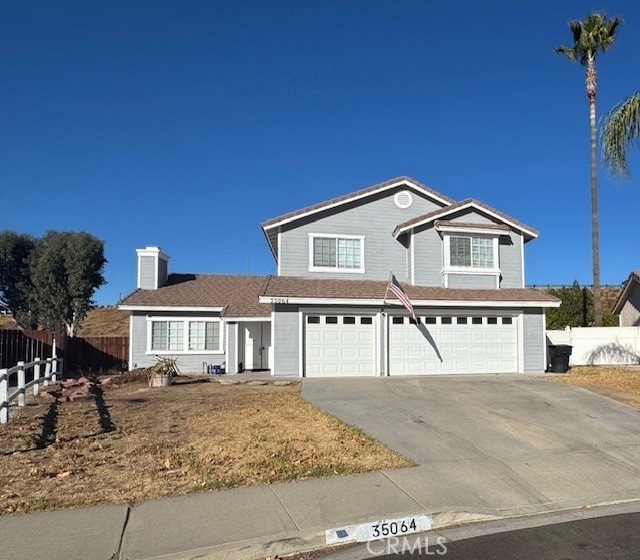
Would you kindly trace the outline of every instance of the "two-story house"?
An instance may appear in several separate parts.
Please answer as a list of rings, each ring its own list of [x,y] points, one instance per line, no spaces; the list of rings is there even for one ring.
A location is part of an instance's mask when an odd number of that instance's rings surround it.
[[[261,226],[277,263],[277,276],[256,276],[201,274],[168,274],[167,256],[154,246],[138,250],[138,288],[120,302],[120,308],[131,311],[130,368],[151,364],[155,355],[177,355],[184,371],[201,371],[205,363],[224,363],[228,374],[248,369],[269,369],[276,376],[372,376],[465,373],[540,372],[546,368],[545,308],[560,305],[555,298],[524,286],[524,245],[538,235],[532,228],[474,199],[456,202],[409,177],[401,177],[265,221]],[[416,322],[387,286],[392,272],[402,284],[416,311]]]

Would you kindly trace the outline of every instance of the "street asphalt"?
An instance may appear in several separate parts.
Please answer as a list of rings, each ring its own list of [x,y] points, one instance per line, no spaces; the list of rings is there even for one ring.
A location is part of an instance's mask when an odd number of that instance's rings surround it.
[[[419,463],[417,467],[346,477],[317,479],[154,500],[131,505],[118,505],[0,517],[0,559],[94,560],[121,559],[256,559],[322,547],[325,543],[325,531],[372,520],[424,513],[431,515],[435,531],[460,524],[468,531],[479,522],[511,523],[543,514],[550,519],[559,512],[599,511],[603,504],[618,503],[640,508],[640,411],[579,389],[530,376],[516,375],[383,379],[305,380],[302,394],[313,403],[384,442]]]

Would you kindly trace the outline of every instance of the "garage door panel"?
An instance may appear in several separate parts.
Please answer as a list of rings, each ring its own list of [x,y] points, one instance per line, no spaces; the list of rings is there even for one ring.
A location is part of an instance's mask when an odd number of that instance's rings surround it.
[[[341,376],[372,376],[376,374],[375,324],[371,317],[348,315],[334,315],[326,316],[306,316],[305,327],[305,373],[306,377]]]
[[[504,322],[494,317],[466,317],[460,316],[448,322],[439,317],[433,322],[419,326],[409,323],[406,317],[402,322],[391,320],[389,327],[389,369],[391,375],[411,375],[445,373],[496,373],[517,371],[518,367],[517,333],[515,321],[510,317]],[[433,341],[428,340],[423,333],[425,328]],[[432,341],[436,345],[438,352],[433,348]]]

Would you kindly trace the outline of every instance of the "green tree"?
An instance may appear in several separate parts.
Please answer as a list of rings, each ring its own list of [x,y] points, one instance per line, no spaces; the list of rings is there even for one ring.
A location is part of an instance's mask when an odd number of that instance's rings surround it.
[[[634,142],[640,147],[640,90],[611,110],[605,117],[602,138],[603,158],[606,165],[614,175],[630,175],[627,159],[627,148]]]
[[[35,309],[40,320],[45,326],[52,327],[58,319],[64,322],[68,336],[74,336],[77,327],[93,304],[92,297],[96,289],[105,283],[103,269],[106,262],[103,242],[87,232],[62,232],[48,231],[37,245],[31,259],[31,277],[34,288]]]
[[[619,17],[608,18],[602,13],[593,12],[588,15],[586,19],[570,21],[568,25],[573,35],[573,46],[569,47],[561,45],[556,48],[556,53],[563,54],[572,62],[579,62],[582,66],[586,66],[586,90],[589,102],[590,134],[590,176],[591,198],[593,290],[594,304],[594,320],[595,326],[602,326],[602,304],[600,284],[599,237],[597,174],[596,102],[596,72],[595,59],[597,54],[606,52],[613,44],[617,27],[623,22]]]
[[[589,326],[593,321],[593,297],[590,291],[585,288],[581,288],[577,281],[574,281],[573,285],[569,287],[564,287],[548,290],[549,293],[562,301],[560,307],[548,309],[546,315],[547,329],[561,329],[567,326],[574,327],[580,327]]]
[[[30,259],[36,244],[36,240],[28,234],[21,234],[11,231],[1,231],[0,236],[0,302],[10,310],[15,321],[24,328],[30,328],[35,326],[36,318],[33,307],[33,287],[30,274]]]
[[[553,288],[546,291],[561,300],[561,304],[559,308],[551,308],[546,311],[546,325],[547,329],[562,329],[568,326],[573,327],[586,327],[593,326],[594,320],[594,300],[592,291],[585,287],[581,287],[576,280],[572,285],[559,288]],[[612,313],[610,309],[603,310],[603,326],[618,326],[619,322],[618,317]]]

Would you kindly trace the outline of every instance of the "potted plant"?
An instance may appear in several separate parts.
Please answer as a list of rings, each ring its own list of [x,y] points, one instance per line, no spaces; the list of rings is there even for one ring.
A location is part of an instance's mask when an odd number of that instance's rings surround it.
[[[162,387],[171,385],[174,377],[180,374],[177,363],[177,357],[162,357],[158,356],[155,363],[148,369],[148,379],[150,387]]]

